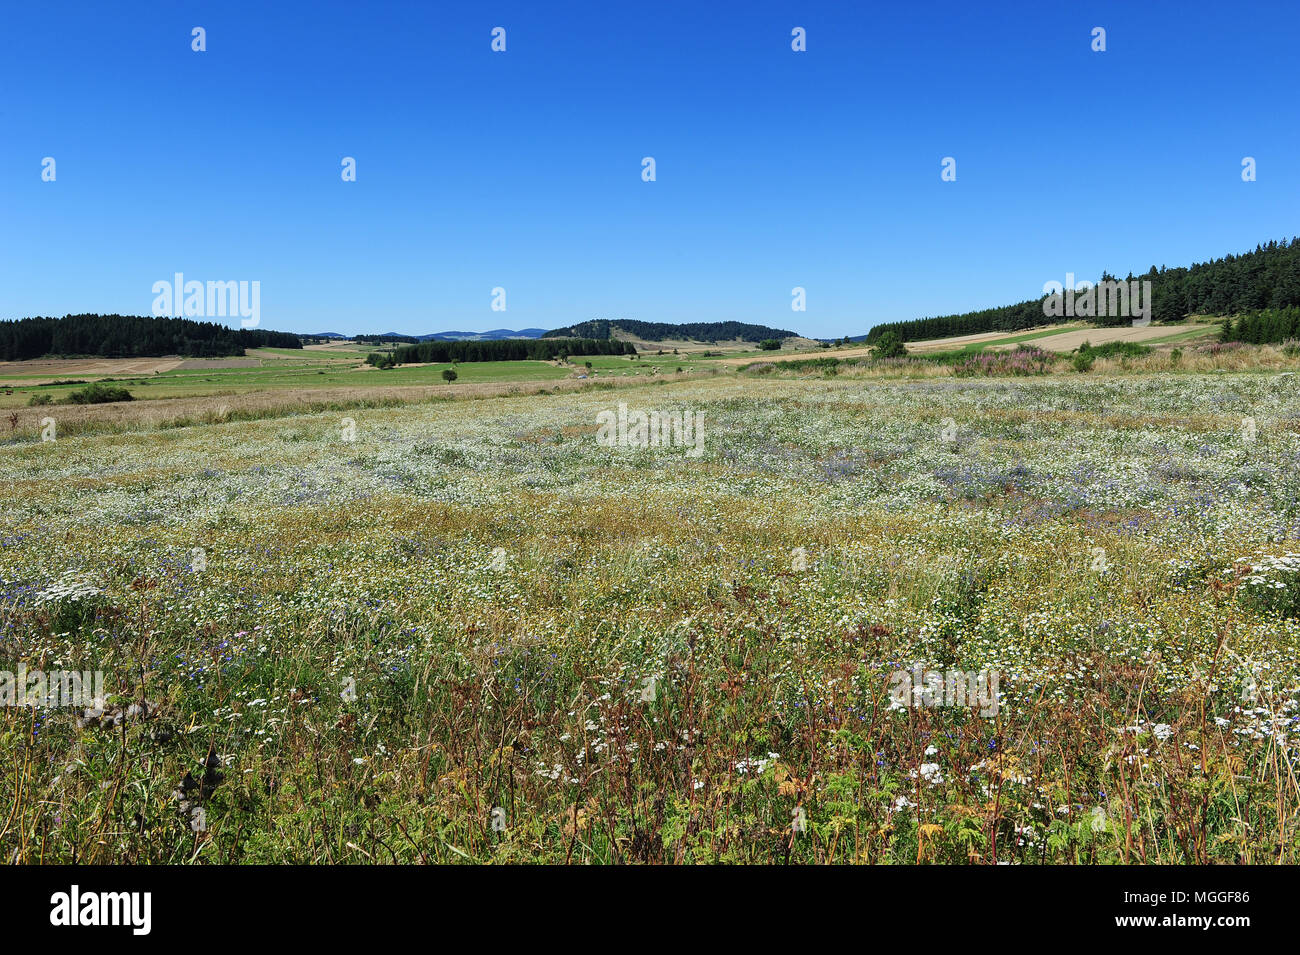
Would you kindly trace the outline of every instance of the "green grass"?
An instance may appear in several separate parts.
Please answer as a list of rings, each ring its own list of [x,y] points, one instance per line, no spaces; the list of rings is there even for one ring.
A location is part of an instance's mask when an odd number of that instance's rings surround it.
[[[1173,343],[1214,336],[1219,333],[1221,326],[1217,324],[1207,324],[1172,333],[1166,336],[1150,339],[1143,343],[1148,345]]]
[[[659,374],[673,374],[679,366],[685,372],[711,368],[710,360],[680,355],[673,355],[669,352],[661,357],[650,352],[634,359],[623,356],[580,356],[572,359],[573,366],[582,374],[586,371],[585,363],[590,361],[594,370],[601,376],[613,375],[622,376],[625,372],[629,377],[639,372],[643,376],[649,374],[651,368],[659,368]]]
[[[566,379],[572,376],[574,370],[556,366],[548,361],[519,361],[439,363],[416,367],[400,366],[386,370],[369,370],[352,374],[355,384],[406,385],[445,384],[441,376],[443,370],[452,367],[456,369],[458,377],[454,385],[466,383],[513,382]]]
[[[359,361],[335,358],[322,360],[266,359],[260,366],[244,368],[178,369],[145,376],[113,376],[113,383],[131,390],[138,400],[242,394],[247,392],[295,389],[442,384],[441,371],[449,365],[444,364],[379,371],[375,369],[356,370]],[[575,370],[540,361],[461,363],[456,365],[459,383],[548,381],[571,377]],[[31,393],[50,393],[57,401],[81,385],[25,385],[19,376],[6,376],[13,380],[14,395],[0,396],[0,408],[25,405]]]
[[[1043,330],[1015,335],[989,342],[971,343],[961,348],[957,353],[966,356],[979,353],[995,345],[1012,344],[1029,341],[1033,341],[1079,330],[1088,327],[1083,325],[1072,325],[1068,327]]]

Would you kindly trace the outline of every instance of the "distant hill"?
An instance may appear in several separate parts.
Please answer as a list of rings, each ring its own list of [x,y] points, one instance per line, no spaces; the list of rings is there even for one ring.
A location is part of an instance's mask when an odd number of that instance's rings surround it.
[[[482,332],[464,331],[443,331],[418,335],[400,332],[388,332],[376,334],[359,334],[358,338],[375,339],[380,338],[415,342],[434,341],[489,341],[515,339],[537,339],[542,337],[547,330],[539,328],[528,328],[519,330],[497,329]]]
[[[448,331],[416,336],[422,341],[434,340],[439,341],[474,341],[520,339],[539,339],[546,333],[546,329],[536,328],[527,328],[522,330],[496,329],[483,332]]]
[[[545,332],[544,338],[581,338],[605,340],[615,336],[614,332],[620,331],[643,341],[694,341],[711,343],[740,340],[751,342],[798,337],[797,333],[765,326],[732,321],[704,323],[657,323],[626,319],[593,320]]]

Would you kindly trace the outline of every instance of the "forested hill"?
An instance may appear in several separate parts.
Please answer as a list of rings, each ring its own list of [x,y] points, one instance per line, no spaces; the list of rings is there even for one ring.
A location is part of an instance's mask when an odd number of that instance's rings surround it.
[[[751,342],[796,337],[797,333],[765,326],[732,321],[704,323],[660,323],[623,319],[611,320],[593,320],[546,332],[544,338],[566,338],[609,339],[616,328],[644,341],[662,341],[666,340],[716,342],[742,340]]]
[[[1270,308],[1277,309],[1300,305],[1300,237],[1256,247],[1254,251],[1177,268],[1153,267],[1143,275],[1129,275],[1126,280],[1151,281],[1153,294],[1152,319],[1157,322],[1177,321],[1190,315],[1229,315]],[[888,330],[894,330],[903,342],[995,331],[1014,331],[1035,326],[1080,320],[1073,317],[1050,318],[1043,314],[1043,296],[1016,304],[965,313],[875,325],[865,339],[872,343]],[[1129,324],[1129,317],[1091,318],[1095,324]],[[1102,280],[1115,278],[1105,273]]]
[[[233,328],[213,322],[202,322],[181,318],[87,314],[54,318],[38,317],[0,322],[0,360],[11,361],[47,357],[155,357],[174,355],[189,357],[217,357],[242,356],[246,348],[264,347],[301,348],[303,344],[296,334],[257,329]]]

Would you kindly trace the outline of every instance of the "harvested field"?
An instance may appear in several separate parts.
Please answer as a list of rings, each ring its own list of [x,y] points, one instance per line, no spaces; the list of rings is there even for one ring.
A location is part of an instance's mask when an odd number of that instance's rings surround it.
[[[1047,350],[1059,352],[1070,352],[1086,342],[1097,345],[1115,342],[1151,343],[1195,329],[1178,326],[1160,326],[1152,325],[1144,327],[1123,326],[1110,328],[1099,328],[1091,327],[1033,340],[1032,344]],[[1015,349],[1015,343],[995,344],[988,346],[994,350]],[[1202,334],[1207,337],[1217,332],[1218,326],[1204,325]]]
[[[62,379],[111,377],[145,375],[168,371],[181,367],[187,361],[177,356],[157,358],[121,359],[88,358],[84,359],[38,359],[27,361],[0,362],[0,380],[21,380],[25,383],[33,384]]]

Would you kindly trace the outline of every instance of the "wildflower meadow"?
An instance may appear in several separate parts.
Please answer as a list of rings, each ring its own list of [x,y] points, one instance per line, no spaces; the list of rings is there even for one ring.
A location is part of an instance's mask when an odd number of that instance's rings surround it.
[[[1291,374],[1019,375],[982,360],[969,376],[920,379],[722,376],[530,395],[503,395],[96,433],[25,433],[0,447],[0,671],[102,673],[102,696],[71,706],[20,698],[0,709],[0,854],[14,863],[507,863],[1268,863],[1300,861],[1300,786],[1294,773],[1300,730],[1300,410]],[[652,420],[697,422],[694,442],[598,440],[623,403]]]

